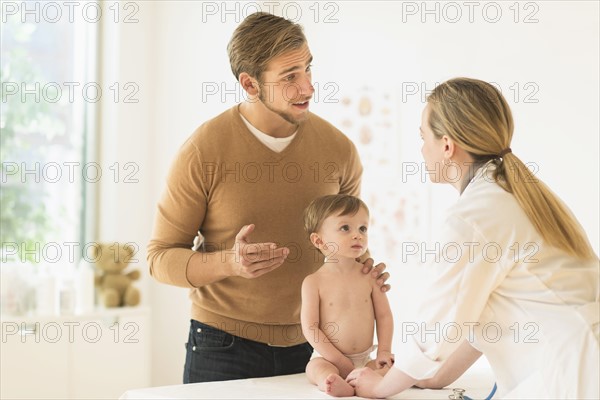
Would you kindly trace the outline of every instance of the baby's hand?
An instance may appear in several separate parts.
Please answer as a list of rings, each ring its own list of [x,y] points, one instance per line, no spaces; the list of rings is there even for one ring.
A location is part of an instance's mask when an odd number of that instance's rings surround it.
[[[394,362],[394,355],[389,351],[377,351],[376,365],[378,369],[384,368],[386,365],[390,368],[393,366]]]

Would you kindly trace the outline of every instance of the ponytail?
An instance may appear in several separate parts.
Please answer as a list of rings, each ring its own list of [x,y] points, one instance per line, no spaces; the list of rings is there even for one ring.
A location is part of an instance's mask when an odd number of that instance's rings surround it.
[[[541,181],[529,169],[519,158],[512,154],[507,154],[498,165],[496,181],[506,191],[513,194],[533,225],[545,241],[552,246],[563,250],[569,254],[582,260],[594,259],[596,256],[582,228],[572,214],[559,198]]]

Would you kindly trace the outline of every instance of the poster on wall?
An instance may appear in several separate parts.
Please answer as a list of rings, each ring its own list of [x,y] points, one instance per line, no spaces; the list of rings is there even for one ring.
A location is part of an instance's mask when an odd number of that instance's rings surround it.
[[[392,90],[372,87],[365,85],[351,89],[344,86],[327,103],[325,107],[319,107],[317,113],[336,126],[354,142],[359,152],[364,169],[362,183],[361,197],[367,204],[370,210],[371,222],[369,229],[369,249],[376,258],[393,264],[418,262],[418,257],[413,256],[429,238],[429,192],[426,186],[414,179],[406,179],[403,172],[402,146],[406,139],[401,131],[399,121],[400,105],[398,101],[399,95]]]

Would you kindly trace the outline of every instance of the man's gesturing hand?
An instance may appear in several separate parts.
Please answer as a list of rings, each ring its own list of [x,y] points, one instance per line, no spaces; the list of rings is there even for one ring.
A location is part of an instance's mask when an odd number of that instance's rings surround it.
[[[254,229],[255,225],[251,224],[243,227],[236,236],[234,247],[227,253],[227,262],[232,276],[238,276],[250,279],[256,278],[265,274],[273,270],[282,265],[289,253],[289,249],[284,247],[278,248],[275,243],[249,243],[249,236]]]

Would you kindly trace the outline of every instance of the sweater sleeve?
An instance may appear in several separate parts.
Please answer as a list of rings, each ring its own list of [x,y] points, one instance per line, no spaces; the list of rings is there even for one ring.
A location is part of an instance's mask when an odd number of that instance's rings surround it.
[[[205,188],[206,183],[203,178],[202,169],[198,149],[189,139],[181,148],[170,169],[167,179],[167,184],[158,203],[152,236],[147,248],[147,258],[151,275],[160,282],[183,287],[193,287],[187,278],[187,265],[194,252],[192,248],[194,239],[197,235],[205,216],[207,205],[207,192]]]
[[[486,248],[490,243],[472,226],[457,216],[451,216],[446,222],[441,241],[436,244],[435,262],[432,266],[433,281],[427,289],[426,299],[420,306],[417,321],[403,323],[401,344],[397,353],[395,366],[412,377],[418,379],[431,378],[448,358],[465,339],[472,341],[472,330],[477,324],[491,294],[507,275],[507,259],[494,260],[487,255]]]

